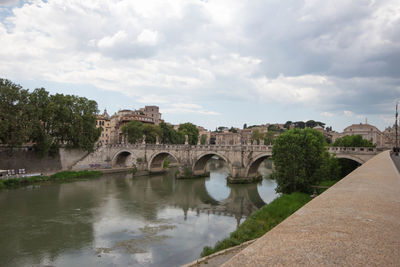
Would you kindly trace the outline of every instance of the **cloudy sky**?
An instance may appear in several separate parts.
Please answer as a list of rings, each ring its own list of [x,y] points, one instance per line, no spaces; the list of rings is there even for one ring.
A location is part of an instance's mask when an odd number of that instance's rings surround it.
[[[400,0],[337,0],[333,1],[299,0],[288,1],[272,0],[235,1],[231,0],[54,0],[40,1],[0,0],[0,77],[9,79],[29,89],[44,87],[52,93],[76,94],[96,100],[101,110],[105,108],[111,113],[123,108],[136,108],[154,104],[159,106],[165,120],[174,123],[190,121],[210,129],[223,125],[242,127],[244,123],[248,125],[313,119],[325,122],[339,132],[349,124],[368,121],[382,130],[393,123],[395,103],[400,96]]]

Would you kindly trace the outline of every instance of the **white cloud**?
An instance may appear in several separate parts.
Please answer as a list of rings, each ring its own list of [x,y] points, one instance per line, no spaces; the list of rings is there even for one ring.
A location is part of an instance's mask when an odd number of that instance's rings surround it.
[[[118,91],[142,103],[156,103],[165,104],[167,112],[176,114],[189,113],[217,115],[218,111],[209,111],[203,108],[209,101],[235,101],[251,106],[256,102],[283,105],[294,104],[298,107],[309,108],[326,117],[334,117],[332,114],[365,114],[387,114],[390,110],[391,101],[400,95],[400,26],[400,8],[396,0],[385,0],[366,3],[362,1],[337,1],[333,4],[326,1],[301,1],[288,4],[281,1],[208,1],[186,0],[166,1],[158,0],[138,1],[118,0],[95,1],[61,0],[43,1],[27,1],[23,6],[15,7],[0,19],[0,60],[7,64],[0,64],[0,72],[3,77],[14,79],[29,79],[74,84],[88,84],[103,90]],[[191,103],[199,103],[199,106],[187,106]],[[177,106],[173,103],[185,103]]]
[[[201,106],[196,104],[190,103],[174,103],[169,106],[162,108],[163,113],[166,114],[195,114],[208,115],[215,116],[222,115],[219,113],[214,111],[210,111],[205,109]]]
[[[350,117],[354,115],[354,113],[353,112],[348,110],[344,110],[343,113],[345,116]]]
[[[103,48],[107,48],[115,46],[117,44],[122,42],[126,40],[127,36],[127,34],[125,31],[121,30],[120,30],[112,36],[106,36],[100,40],[98,42],[98,47]]]
[[[157,44],[158,38],[158,33],[159,32],[146,29],[145,29],[138,35],[137,39],[139,43],[142,43],[146,45],[150,45],[153,46]]]
[[[325,112],[327,111],[321,113],[319,114],[325,117],[332,117],[336,114],[329,112]]]

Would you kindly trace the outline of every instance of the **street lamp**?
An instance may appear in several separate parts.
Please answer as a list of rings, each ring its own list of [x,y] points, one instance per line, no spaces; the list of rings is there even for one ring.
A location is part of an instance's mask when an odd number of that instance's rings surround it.
[[[394,151],[396,156],[398,156],[399,151],[398,144],[398,106],[399,100],[396,101],[396,105],[395,122],[395,146]]]

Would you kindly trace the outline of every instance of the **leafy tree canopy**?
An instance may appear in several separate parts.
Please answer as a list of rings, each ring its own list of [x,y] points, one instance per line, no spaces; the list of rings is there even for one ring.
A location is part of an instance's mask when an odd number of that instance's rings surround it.
[[[273,176],[277,182],[277,192],[290,193],[297,191],[309,193],[311,190],[311,185],[314,185],[323,179],[329,179],[339,173],[340,168],[338,162],[326,152],[325,146],[326,144],[323,135],[317,131],[309,128],[303,129],[292,129],[280,135],[275,141],[272,153],[275,166],[275,170]]]
[[[92,151],[95,143],[100,135],[101,129],[96,129],[96,115],[98,111],[96,102],[82,97],[61,94],[51,95],[43,88],[35,89],[32,93],[6,79],[0,79],[0,141],[12,148],[18,146],[26,142],[33,142],[36,151],[42,156],[57,152],[59,146],[64,145],[71,148],[77,148]]]
[[[196,126],[196,125],[193,124],[189,122],[183,124],[181,124],[178,129],[178,132],[182,133],[185,137],[186,134],[188,136],[188,140],[190,145],[196,145],[198,140],[199,134],[199,132]]]
[[[363,139],[361,135],[349,135],[342,137],[335,140],[335,141],[332,145],[336,147],[375,147],[375,146],[371,141],[364,139]]]

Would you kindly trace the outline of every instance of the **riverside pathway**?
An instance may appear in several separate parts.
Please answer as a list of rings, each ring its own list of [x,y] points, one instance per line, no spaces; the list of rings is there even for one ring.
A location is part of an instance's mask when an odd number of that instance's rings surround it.
[[[223,266],[365,266],[400,266],[400,175],[390,155],[389,151],[385,151],[370,160],[344,178],[322,194],[318,196],[280,224],[226,262]]]

